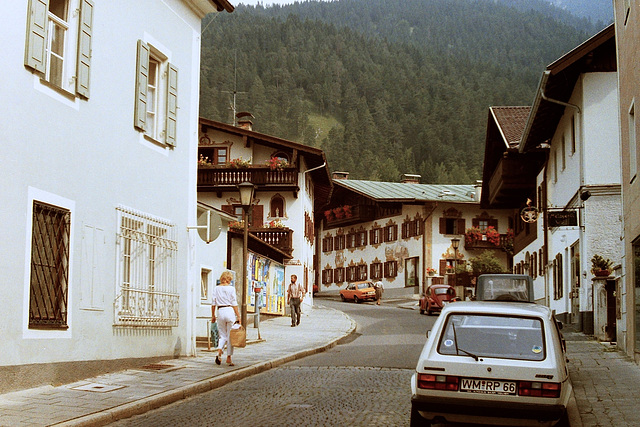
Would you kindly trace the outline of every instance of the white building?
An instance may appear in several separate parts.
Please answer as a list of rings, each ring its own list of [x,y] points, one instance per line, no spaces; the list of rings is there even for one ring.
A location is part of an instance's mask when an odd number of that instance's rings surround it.
[[[200,279],[193,265],[193,238],[186,230],[196,219],[196,169],[201,19],[208,13],[234,9],[226,0],[142,0],[134,2],[81,0],[30,0],[4,3],[2,30],[5,83],[2,87],[2,163],[7,182],[0,190],[3,208],[0,212],[0,227],[6,243],[0,251],[3,351],[0,356],[2,390],[13,389],[17,380],[24,386],[71,379],[78,362],[109,368],[122,359],[150,359],[194,354],[192,289]]]
[[[479,185],[430,185],[418,183],[419,176],[405,174],[403,182],[380,182],[345,179],[345,173],[334,173],[334,190],[330,206],[325,208],[320,237],[322,244],[319,266],[322,274],[322,290],[338,289],[353,281],[382,279],[385,288],[415,287],[416,294],[423,289],[428,279],[433,284],[446,282],[453,284],[454,268],[487,250],[491,250],[506,270],[510,265],[510,257],[506,249],[509,231],[507,212],[480,209]],[[465,274],[458,274],[461,286],[472,288],[472,283],[464,282]],[[490,227],[495,231],[495,242],[486,236]],[[473,238],[470,230],[477,230],[478,239]],[[460,245],[455,249],[453,241],[457,241]]]
[[[544,72],[531,107],[501,107],[496,110],[511,108],[527,113],[527,119],[514,115],[495,127],[517,129],[519,134],[510,139],[509,147],[502,151],[492,150],[492,161],[487,160],[492,142],[488,135],[484,174],[486,182],[491,175],[494,185],[486,194],[485,207],[512,208],[515,230],[514,272],[530,274],[535,280],[535,300],[551,307],[559,318],[603,339],[615,339],[616,319],[615,278],[594,283],[590,260],[595,253],[621,263],[621,206],[619,133],[618,100],[614,28],[610,26],[549,65]],[[537,214],[537,220],[526,224],[523,220],[527,212]],[[520,171],[516,186],[512,185],[515,171]]]

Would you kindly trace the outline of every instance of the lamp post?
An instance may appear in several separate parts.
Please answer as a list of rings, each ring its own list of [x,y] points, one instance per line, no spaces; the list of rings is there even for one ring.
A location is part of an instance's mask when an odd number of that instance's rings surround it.
[[[248,211],[252,204],[255,187],[251,182],[244,182],[237,185],[240,195],[240,201],[243,211],[243,227],[244,231],[243,242],[243,255],[242,276],[241,307],[241,323],[246,329],[247,325],[247,307],[246,298],[248,286],[247,273],[248,251]]]
[[[451,240],[452,246],[454,250],[454,262],[453,266],[454,270],[454,276],[453,274],[454,280],[454,287],[457,283],[457,269],[458,251],[460,240],[459,238],[452,238]]]

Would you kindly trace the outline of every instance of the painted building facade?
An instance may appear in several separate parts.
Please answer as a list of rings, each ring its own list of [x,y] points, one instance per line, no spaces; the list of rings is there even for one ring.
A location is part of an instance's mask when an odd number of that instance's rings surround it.
[[[510,258],[505,246],[509,232],[506,212],[482,210],[479,205],[479,187],[472,185],[427,185],[417,183],[417,177],[412,176],[401,183],[334,179],[334,191],[331,203],[323,212],[324,217],[320,234],[321,250],[319,266],[321,290],[336,290],[344,287],[350,282],[365,280],[382,280],[385,288],[416,287],[416,293],[423,291],[426,284],[446,283],[453,284],[457,266],[462,266],[471,258],[489,249],[503,265],[505,269],[509,266]],[[458,272],[460,291],[465,287],[472,288],[473,284],[462,279],[468,275]],[[459,242],[456,250],[452,238]]]

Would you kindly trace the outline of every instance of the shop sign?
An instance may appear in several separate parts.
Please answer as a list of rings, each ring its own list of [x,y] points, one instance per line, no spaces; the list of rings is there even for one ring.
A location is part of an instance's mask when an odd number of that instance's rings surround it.
[[[547,215],[548,228],[578,226],[577,215],[577,210],[563,210],[561,211],[548,211]]]

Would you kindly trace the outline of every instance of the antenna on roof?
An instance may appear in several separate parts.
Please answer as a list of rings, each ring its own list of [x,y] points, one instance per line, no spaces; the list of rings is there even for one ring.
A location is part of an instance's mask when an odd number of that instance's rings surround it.
[[[237,94],[245,94],[248,92],[238,92],[237,89],[237,51],[234,51],[234,91],[222,91],[222,93],[228,93],[233,94],[233,99],[230,108],[233,112],[233,126],[237,126],[237,119],[236,115],[237,111],[236,106],[236,98]]]

